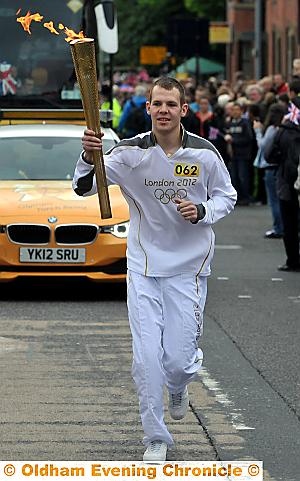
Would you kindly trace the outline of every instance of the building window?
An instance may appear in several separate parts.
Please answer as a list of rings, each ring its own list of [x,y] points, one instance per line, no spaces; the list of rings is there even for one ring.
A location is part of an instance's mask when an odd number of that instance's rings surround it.
[[[238,47],[239,55],[238,70],[242,70],[246,78],[253,78],[253,64],[252,51],[253,45],[251,41],[239,41],[239,49]]]
[[[286,63],[287,61],[286,68],[286,74],[288,79],[291,78],[292,74],[292,68],[293,60],[296,56],[296,39],[295,34],[290,28],[286,28],[286,42],[287,50]]]
[[[277,37],[276,35],[275,54],[275,72],[282,72],[282,48],[281,39],[279,35]]]

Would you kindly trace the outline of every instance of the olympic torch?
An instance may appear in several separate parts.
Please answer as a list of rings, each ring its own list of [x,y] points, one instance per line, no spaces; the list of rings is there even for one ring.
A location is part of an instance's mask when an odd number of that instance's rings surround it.
[[[70,41],[72,56],[78,83],[80,89],[85,119],[88,128],[94,131],[97,137],[101,138],[100,114],[99,110],[100,106],[97,77],[96,69],[95,48],[94,39],[90,38],[81,38]],[[106,176],[104,162],[102,146],[99,151],[93,151],[93,160],[96,178],[99,202],[100,206],[101,218],[106,219],[112,217]]]

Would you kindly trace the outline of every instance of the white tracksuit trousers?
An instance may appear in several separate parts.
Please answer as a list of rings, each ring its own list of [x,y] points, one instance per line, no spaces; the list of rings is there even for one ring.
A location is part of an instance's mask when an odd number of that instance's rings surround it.
[[[127,283],[128,287],[128,295],[127,299],[130,328],[132,335],[133,356],[132,373],[138,394],[141,418],[144,434],[143,443],[147,445],[154,440],[161,440],[166,442],[169,446],[173,444],[173,439],[164,422],[164,405],[163,401],[164,385],[172,393],[177,393],[183,391],[185,386],[196,377],[198,371],[201,367],[203,355],[201,350],[198,346],[198,340],[202,333],[203,323],[203,313],[206,301],[207,287],[207,278],[188,274],[182,274],[170,277],[147,277],[132,271],[128,271]]]

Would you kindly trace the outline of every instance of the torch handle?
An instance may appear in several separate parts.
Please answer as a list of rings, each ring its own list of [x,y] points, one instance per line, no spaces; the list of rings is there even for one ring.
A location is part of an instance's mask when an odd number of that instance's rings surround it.
[[[95,132],[97,137],[101,138],[100,116],[99,109],[100,105],[98,87],[94,39],[85,38],[74,40],[70,42],[73,61],[77,79],[80,89],[84,113],[87,127]],[[108,189],[102,147],[99,151],[93,153],[93,160],[97,186],[101,217],[105,219],[112,218]]]
[[[106,180],[105,168],[104,164],[103,151],[101,147],[100,151],[93,151],[92,156],[93,154],[93,159],[94,167],[96,178],[97,187],[101,216],[104,219],[111,218],[112,216],[109,195]]]

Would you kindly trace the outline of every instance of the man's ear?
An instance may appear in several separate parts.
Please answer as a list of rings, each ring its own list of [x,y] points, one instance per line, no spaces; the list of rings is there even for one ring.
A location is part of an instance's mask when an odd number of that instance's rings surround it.
[[[181,117],[185,117],[188,111],[189,106],[188,105],[187,103],[184,103],[181,108]]]
[[[146,101],[146,111],[149,116],[150,114],[150,102],[148,101]]]

